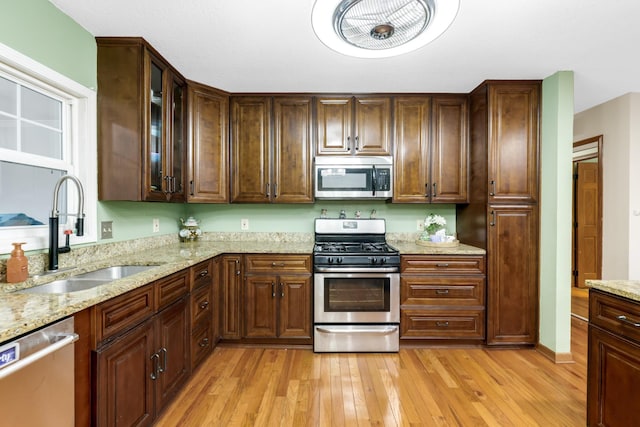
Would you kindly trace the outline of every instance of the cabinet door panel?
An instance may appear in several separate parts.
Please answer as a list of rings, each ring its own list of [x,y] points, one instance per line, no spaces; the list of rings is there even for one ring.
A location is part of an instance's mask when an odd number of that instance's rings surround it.
[[[269,202],[271,191],[269,179],[270,175],[269,167],[270,163],[270,143],[271,97],[236,97],[231,100],[232,125],[231,132],[231,173],[232,179],[231,202]]]
[[[153,388],[154,383],[150,376],[153,370],[152,362],[150,357],[154,352],[153,320],[149,320],[111,344],[95,353],[96,394],[93,398],[96,409],[96,425],[101,426],[113,426],[117,425],[134,426],[151,426],[155,412]]]
[[[504,202],[508,203],[531,202],[536,202],[538,197],[538,158],[539,110],[539,84],[527,84],[519,85],[512,84],[508,85],[493,85],[489,87],[489,152],[488,169],[489,203]]]
[[[189,315],[187,298],[183,298],[158,314],[156,330],[157,335],[156,350],[159,355],[159,362],[162,370],[156,381],[156,404],[159,411],[164,407],[186,381],[190,372]]]
[[[356,97],[355,102],[355,141],[353,141],[356,155],[391,155],[391,97],[364,97],[360,98]]]
[[[241,266],[241,255],[229,255],[222,258],[220,270],[221,302],[222,306],[221,331],[222,337],[226,339],[241,339],[241,319],[243,314],[240,303],[241,293],[240,294]]]
[[[278,336],[292,338],[311,338],[311,276],[280,276],[278,290],[280,293],[279,307],[280,318],[279,331]]]
[[[431,155],[431,201],[445,203],[464,203],[468,201],[468,137],[467,132],[468,110],[466,96],[451,96],[447,97],[434,97],[432,102],[433,116],[432,122],[433,130],[433,135]]]
[[[538,292],[537,271],[538,245],[536,208],[532,206],[489,206],[488,244],[487,255],[488,259],[487,302],[487,344],[533,344],[537,343],[538,321]]]
[[[171,124],[170,133],[167,137],[167,152],[169,156],[166,168],[170,176],[169,187],[171,201],[185,201],[187,191],[185,183],[186,169],[186,130],[187,123],[186,119],[187,107],[186,109],[187,90],[185,82],[173,75],[172,74],[170,88],[170,99],[167,107],[168,115],[168,120]]]
[[[274,102],[274,141],[273,148],[274,166],[273,170],[274,180],[272,187],[272,201],[278,203],[313,203],[312,165],[311,110],[311,97],[299,97],[283,98],[275,97]]]
[[[630,408],[636,408],[640,397],[640,391],[638,387],[640,383],[640,346],[612,335],[590,324],[589,331],[588,376],[587,393],[587,426],[598,426],[623,427],[638,425],[637,411]]]
[[[394,103],[395,108],[394,185],[393,202],[410,202],[425,203],[429,201],[429,160],[430,134],[429,129],[431,101],[430,97],[396,97]]]
[[[351,150],[352,128],[352,115],[353,101],[352,97],[338,97],[334,98],[316,98],[316,103],[317,117],[316,121],[317,129],[317,155],[327,154],[334,155],[351,155]]]
[[[229,100],[228,95],[213,90],[190,82],[189,87],[190,119],[190,153],[189,158],[190,174],[189,202],[222,203],[227,203],[229,198],[228,185],[228,117]]]
[[[245,331],[244,336],[251,338],[274,338],[277,336],[276,325],[277,319],[276,304],[278,295],[277,282],[277,276],[247,276],[245,279],[244,303],[245,307]]]

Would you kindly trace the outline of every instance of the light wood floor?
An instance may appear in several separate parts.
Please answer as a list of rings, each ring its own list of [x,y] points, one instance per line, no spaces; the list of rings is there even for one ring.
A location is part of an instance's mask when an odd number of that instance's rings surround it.
[[[571,312],[573,316],[580,318],[583,320],[588,320],[588,304],[589,288],[578,288],[572,286],[571,307]]]
[[[510,350],[477,348],[452,349],[448,348],[402,349],[396,354],[315,354],[309,350],[218,347],[159,420],[156,426],[448,426],[584,426],[586,422],[586,323],[572,317],[572,349],[575,363],[555,364],[533,349]]]

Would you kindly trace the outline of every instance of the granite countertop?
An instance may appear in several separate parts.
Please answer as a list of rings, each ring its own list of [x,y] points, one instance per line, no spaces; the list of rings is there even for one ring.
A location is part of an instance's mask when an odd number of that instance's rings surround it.
[[[585,283],[588,287],[619,296],[640,302],[640,281],[626,280],[586,280]]]
[[[313,241],[280,241],[276,240],[255,241],[245,240],[203,241],[184,243],[175,242],[152,248],[123,253],[116,250],[100,252],[96,249],[90,248],[76,267],[66,270],[61,267],[60,272],[49,275],[29,278],[26,282],[14,284],[0,283],[0,344],[6,341],[85,309],[171,274],[221,254],[277,253],[282,254],[311,254],[313,250]],[[14,291],[35,286],[81,273],[116,265],[154,265],[155,267],[137,274],[86,290],[63,294],[21,294]],[[389,241],[403,254],[483,255],[485,250],[462,244],[454,248],[431,248],[404,241]]]

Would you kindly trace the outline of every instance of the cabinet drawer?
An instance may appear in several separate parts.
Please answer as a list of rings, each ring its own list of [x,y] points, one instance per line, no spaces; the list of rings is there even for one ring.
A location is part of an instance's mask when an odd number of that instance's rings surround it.
[[[155,311],[154,296],[154,286],[151,284],[146,286],[136,289],[111,299],[95,306],[94,315],[94,320],[96,327],[96,347],[108,340],[140,323],[147,318],[153,315]]]
[[[401,312],[400,328],[401,327],[400,337],[411,339],[484,339],[484,310],[403,310]]]
[[[429,256],[403,255],[401,258],[401,273],[430,274],[446,275],[447,274],[485,274],[485,264],[483,256],[453,256],[449,255],[445,256]]]
[[[191,365],[192,369],[198,366],[206,357],[210,352],[213,347],[213,338],[211,322],[208,322],[192,332],[191,341]]]
[[[189,273],[187,269],[174,274],[165,278],[161,279],[156,282],[156,286],[158,309],[159,311],[173,302],[185,295],[189,292]]]
[[[311,257],[307,255],[245,255],[245,273],[261,273],[278,271],[309,273],[311,272]]]
[[[211,319],[212,315],[212,310],[211,285],[207,285],[198,288],[192,292],[191,299],[191,323],[195,328],[197,323],[198,323],[203,319]]]
[[[213,280],[213,274],[212,261],[208,260],[191,267],[192,275],[192,289],[195,289],[199,287],[207,284],[211,284]]]
[[[589,300],[589,320],[591,324],[596,325],[615,334],[635,341],[640,343],[640,303],[632,301],[619,297],[603,293],[591,288]]]
[[[423,276],[408,276],[406,277],[401,277],[401,305],[429,305],[484,306],[485,296],[484,278],[480,277],[448,277],[444,278]]]

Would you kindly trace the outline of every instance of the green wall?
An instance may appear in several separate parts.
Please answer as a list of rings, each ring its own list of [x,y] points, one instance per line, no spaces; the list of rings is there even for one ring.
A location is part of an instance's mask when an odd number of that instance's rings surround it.
[[[63,13],[47,0],[2,0],[0,16],[0,42],[89,88],[95,89],[97,80],[96,67],[96,55],[97,51],[94,37],[69,17]]]
[[[573,102],[573,72],[561,71],[543,80],[542,98],[541,194],[540,277],[540,343],[558,354],[571,353],[571,238],[572,184]]]
[[[132,202],[100,202],[98,212],[99,221],[113,221],[113,241],[152,236],[152,218],[160,219],[160,234],[177,233],[180,225],[180,219],[192,215],[199,220],[203,231],[212,232],[240,232],[240,220],[244,218],[249,220],[249,232],[313,232],[314,219],[320,216],[321,209],[325,208],[329,217],[337,217],[341,209],[344,209],[348,217],[355,217],[355,210],[361,210],[363,218],[367,218],[374,208],[377,212],[377,217],[386,219],[388,232],[416,232],[416,220],[422,220],[430,213],[442,215],[447,221],[447,228],[450,233],[455,233],[455,206],[448,204],[443,205],[413,204],[392,204],[381,201],[319,201],[314,204],[279,205],[259,204],[183,204]]]

